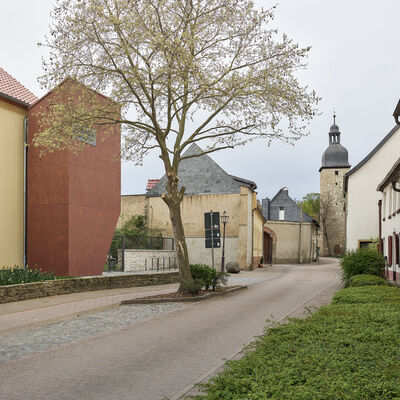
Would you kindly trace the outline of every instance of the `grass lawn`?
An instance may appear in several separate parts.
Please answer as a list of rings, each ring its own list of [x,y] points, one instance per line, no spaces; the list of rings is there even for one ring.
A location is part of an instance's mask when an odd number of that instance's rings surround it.
[[[205,386],[205,396],[199,396],[195,399],[254,400],[277,399],[361,399],[400,399],[400,289],[395,287],[381,286],[350,287],[337,293],[329,306],[322,307],[318,312],[304,320],[294,320],[287,324],[269,328],[255,343],[252,351],[239,361],[228,362],[226,369]]]

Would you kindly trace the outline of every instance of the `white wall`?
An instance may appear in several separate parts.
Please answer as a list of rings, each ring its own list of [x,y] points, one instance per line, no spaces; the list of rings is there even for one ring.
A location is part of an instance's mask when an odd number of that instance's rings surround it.
[[[366,240],[378,237],[378,200],[382,198],[381,193],[376,190],[378,185],[383,179],[399,157],[400,139],[400,134],[398,129],[385,144],[358,170],[348,177],[347,204],[346,245],[346,249],[358,249],[358,240]]]

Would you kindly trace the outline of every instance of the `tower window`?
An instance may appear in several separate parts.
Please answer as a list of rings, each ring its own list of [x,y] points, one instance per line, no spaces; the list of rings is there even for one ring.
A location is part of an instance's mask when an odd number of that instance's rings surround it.
[[[338,175],[338,170],[335,170],[335,175]]]
[[[284,220],[285,218],[285,211],[283,206],[279,206],[279,220]]]

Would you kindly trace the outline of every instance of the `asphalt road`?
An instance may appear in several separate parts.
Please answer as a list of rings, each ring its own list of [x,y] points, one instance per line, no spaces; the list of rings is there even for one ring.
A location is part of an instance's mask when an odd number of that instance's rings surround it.
[[[338,263],[334,261],[319,265],[276,266],[254,272],[254,276],[266,279],[234,294],[184,306],[100,335],[87,337],[80,341],[14,361],[0,368],[0,399],[7,400],[160,400],[164,398],[176,399],[217,368],[223,359],[231,358],[256,336],[262,333],[268,319],[279,320],[288,315],[299,316],[306,305],[318,306],[328,302],[338,286]]]

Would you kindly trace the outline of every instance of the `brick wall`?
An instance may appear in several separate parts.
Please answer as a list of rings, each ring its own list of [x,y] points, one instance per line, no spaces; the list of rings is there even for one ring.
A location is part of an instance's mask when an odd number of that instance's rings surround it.
[[[99,290],[122,288],[157,285],[175,283],[179,280],[179,272],[168,272],[166,273],[142,274],[128,275],[88,277],[39,282],[15,285],[0,286],[0,303],[25,300],[56,295]]]

